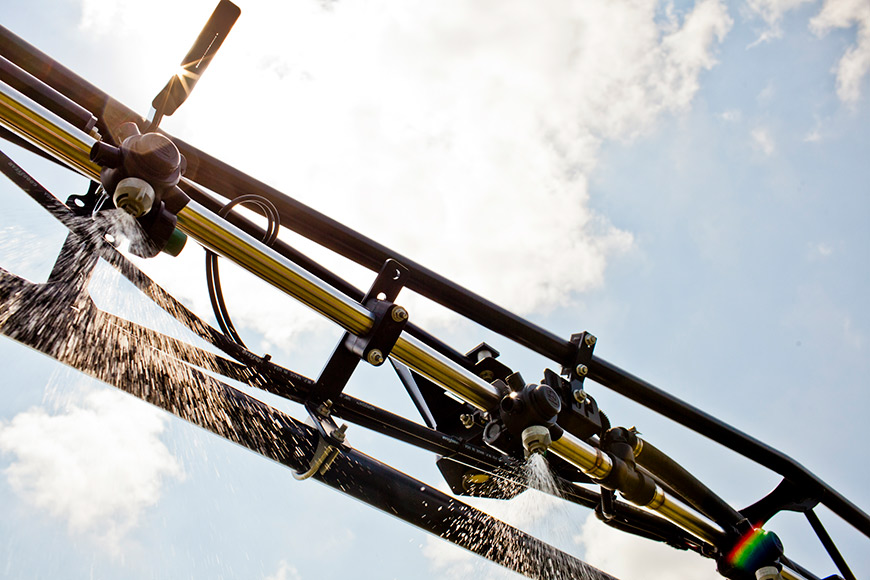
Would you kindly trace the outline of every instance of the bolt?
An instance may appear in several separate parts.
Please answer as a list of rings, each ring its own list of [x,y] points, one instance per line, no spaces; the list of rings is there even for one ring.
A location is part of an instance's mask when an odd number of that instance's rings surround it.
[[[316,408],[317,413],[326,418],[330,414],[332,405],[333,404],[331,400],[327,400],[320,405]]]
[[[494,372],[490,370],[485,370],[480,373],[480,377],[484,380],[488,382],[490,382],[495,379]]]
[[[331,433],[332,437],[340,443],[344,442],[346,438],[347,424],[343,424]]]
[[[588,374],[588,370],[589,370],[587,366],[582,364],[578,364],[576,368],[576,372],[578,376],[584,377]]]
[[[596,344],[597,340],[597,339],[594,335],[588,334],[585,337],[585,342],[587,346],[592,347]]]
[[[384,357],[381,351],[377,349],[372,349],[368,354],[366,358],[367,361],[374,366],[380,366],[384,361]]]
[[[409,318],[409,315],[406,309],[400,306],[395,306],[392,311],[391,315],[392,319],[396,322],[403,322]]]
[[[470,414],[460,414],[460,420],[463,425],[466,429],[471,429],[474,425],[474,417]]]
[[[581,404],[585,402],[587,397],[586,393],[582,389],[578,389],[574,391],[573,392],[573,396],[576,402]]]

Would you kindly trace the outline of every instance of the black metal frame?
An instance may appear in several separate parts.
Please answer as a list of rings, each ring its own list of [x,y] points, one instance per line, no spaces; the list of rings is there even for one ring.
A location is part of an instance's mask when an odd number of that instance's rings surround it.
[[[197,318],[101,240],[88,237],[69,210],[2,155],[3,171],[72,231],[64,252],[77,255],[84,271],[98,255],[117,268],[151,298],[189,328],[236,360],[217,357],[94,309],[78,281],[63,277],[60,268],[48,284],[70,283],[67,299],[77,301],[83,314],[74,322],[58,304],[58,295],[3,272],[0,276],[0,313],[3,333],[78,369],[134,394],[298,471],[308,471],[307,459],[314,454],[319,435],[263,404],[191,367],[207,364],[208,370],[313,407],[329,403],[322,418],[343,418],[500,478],[512,478],[518,467],[518,459],[494,451],[471,437],[416,423],[341,393],[358,359],[372,351],[370,343],[387,344],[403,330],[468,371],[481,372],[474,354],[463,354],[411,323],[363,337],[345,336],[318,382],[303,377],[252,353]],[[781,510],[803,511],[845,579],[854,577],[811,509],[820,502],[870,538],[870,516],[790,457],[591,353],[594,342],[563,339],[519,317],[180,140],[172,139],[189,164],[181,187],[190,198],[217,213],[223,205],[202,187],[230,200],[247,193],[267,199],[277,209],[282,225],[376,272],[392,259],[407,270],[400,281],[408,288],[563,366],[577,391],[586,377],[784,476],[779,488],[739,513],[652,446],[637,454],[637,471],[719,523],[732,543],[744,529],[746,519],[762,523]],[[234,425],[213,424],[200,413],[179,412],[185,405],[171,396],[166,399],[129,369],[105,368],[57,351],[10,313],[26,303],[28,307],[50,311],[66,325],[67,336],[88,341],[92,324],[130,334],[147,334],[151,342],[164,345],[169,367],[189,378],[185,387],[209,390],[210,400],[232,404]],[[467,519],[472,525],[505,525],[430,490],[424,494],[430,503],[427,510],[416,499],[420,484],[332,440],[329,444],[339,449],[332,467],[316,475],[323,481],[357,482],[351,493],[384,510],[403,509],[403,519],[532,577],[547,577],[544,568],[511,563],[512,556],[496,546],[451,538],[450,526]],[[117,127],[126,121],[146,125],[140,116],[0,26],[0,54],[18,76],[30,75],[40,83],[40,95],[62,94],[66,109],[101,112],[95,126],[110,144]],[[596,493],[571,482],[591,480],[564,468],[562,484],[568,491],[568,500],[594,508],[606,524],[712,557],[711,547],[677,526],[622,502],[614,502],[611,492]],[[346,295],[366,305],[382,321],[389,309],[371,298],[381,290],[377,285],[367,295],[278,239],[272,249]],[[274,418],[281,427],[279,450],[274,440],[245,441],[245,421],[263,422],[253,416]],[[233,212],[226,219],[258,239],[263,229]],[[377,489],[388,482],[408,506],[401,508]],[[117,342],[107,341],[106,348],[116,350],[115,361],[134,356]],[[780,560],[808,578],[816,577],[784,557]],[[579,570],[583,562],[559,559],[560,565]],[[150,371],[170,377],[154,359]],[[443,517],[434,518],[434,506],[449,507]],[[544,546],[532,551],[553,556],[552,548]]]

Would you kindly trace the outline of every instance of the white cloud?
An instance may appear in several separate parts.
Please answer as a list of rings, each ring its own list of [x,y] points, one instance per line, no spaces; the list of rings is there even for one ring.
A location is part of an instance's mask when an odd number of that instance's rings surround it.
[[[383,0],[370,3],[335,3],[326,11],[313,1],[247,6],[221,53],[178,118],[163,121],[166,127],[309,204],[513,310],[528,314],[571,302],[573,294],[601,285],[608,259],[631,245],[632,237],[590,210],[588,180],[602,140],[631,138],[651,129],[662,114],[686,109],[696,93],[701,73],[715,65],[714,51],[733,23],[721,1],[703,0],[675,23],[656,22],[657,1],[558,2],[543,11],[525,2],[423,2]],[[112,36],[135,34],[122,21],[109,24],[92,17],[87,26],[109,28]],[[228,123],[242,122],[235,132],[245,140],[228,138]],[[249,324],[262,326],[264,321],[243,317]]]
[[[786,13],[801,6],[816,1],[814,0],[747,0],[747,7],[751,13],[763,19],[767,26],[756,41],[751,46],[777,39],[782,37],[783,33],[781,26],[781,21]]]
[[[811,260],[819,260],[828,258],[833,254],[834,250],[833,246],[826,242],[820,242],[809,245],[808,258]]]
[[[815,128],[806,134],[803,139],[804,142],[815,143],[822,141],[822,136],[821,132],[819,128]]]
[[[810,21],[810,28],[816,35],[823,36],[835,28],[849,28],[856,27],[856,43],[848,48],[836,67],[838,96],[843,102],[855,103],[860,96],[862,83],[870,71],[870,4],[865,0],[826,0],[819,14]]]
[[[870,4],[865,0],[825,0],[820,12],[810,20],[809,26],[813,33],[821,37],[836,29],[856,28],[856,43],[849,47],[835,68],[837,79],[837,94],[842,102],[855,103],[860,97],[862,83],[870,71]],[[747,4],[750,14],[761,18],[767,24],[767,28],[751,46],[782,37],[783,33],[781,26],[782,19],[789,12],[816,0],[748,0]]]
[[[682,580],[688,578],[695,580],[715,580],[721,578],[716,571],[715,561],[700,556],[696,553],[676,550],[664,544],[639,538],[611,528],[596,519],[591,513],[583,525],[580,535],[580,539],[586,551],[587,562],[604,570],[622,580]],[[625,557],[629,553],[633,557]]]
[[[751,131],[751,137],[755,148],[761,151],[765,156],[769,156],[774,153],[776,148],[774,140],[768,129],[764,127],[757,127]]]
[[[124,536],[135,527],[142,512],[156,503],[166,479],[182,477],[182,468],[160,439],[165,423],[163,414],[125,394],[111,390],[99,390],[67,403],[66,407],[56,414],[50,414],[43,408],[35,408],[17,415],[10,421],[0,423],[0,452],[14,457],[4,472],[12,489],[31,505],[67,522],[71,534],[89,534],[103,543],[111,551],[117,551]]]
[[[771,102],[776,93],[776,87],[773,81],[769,81],[765,86],[759,93],[756,98],[759,103],[767,103]]]
[[[736,109],[731,109],[723,112],[718,115],[717,116],[722,120],[729,123],[732,123],[740,121],[742,117],[741,111]]]
[[[278,568],[274,574],[267,576],[265,580],[302,580],[302,577],[296,568],[284,560],[279,562]]]

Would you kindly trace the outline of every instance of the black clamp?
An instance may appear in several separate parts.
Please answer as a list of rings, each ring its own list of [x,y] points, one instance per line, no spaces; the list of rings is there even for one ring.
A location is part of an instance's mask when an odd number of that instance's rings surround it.
[[[317,431],[317,444],[313,453],[307,470],[303,472],[290,469],[293,477],[298,480],[305,480],[316,474],[324,474],[340,454],[345,444],[347,425],[342,424],[339,428],[329,415],[329,407],[322,405],[316,408],[306,403],[305,407],[309,414],[310,419]]]
[[[561,374],[569,379],[571,387],[573,399],[582,401],[584,397],[583,387],[584,381],[589,372],[590,365],[597,338],[589,332],[585,331],[578,334],[573,334],[569,341],[577,346],[572,364],[568,366],[563,366]]]
[[[393,302],[404,285],[409,271],[395,260],[388,259],[382,267],[371,287],[360,303],[373,314],[374,322],[372,329],[363,336],[357,336],[350,333],[345,333],[325,365],[309,398],[309,403],[318,408],[325,405],[327,409],[343,390],[361,359],[375,366],[379,366],[385,362],[401,333],[408,319],[408,312],[403,308]]]
[[[648,505],[655,497],[657,486],[655,481],[637,468],[634,451],[637,445],[637,436],[634,430],[621,427],[616,427],[608,430],[601,439],[600,448],[610,457],[613,466],[609,474],[598,482],[602,487],[612,490],[617,490],[628,500],[638,505]]]
[[[482,342],[465,355],[466,359],[473,365],[473,372],[479,376],[484,380],[490,383],[496,380],[506,381],[508,376],[514,371],[496,359],[500,354],[497,350],[486,343]]]
[[[584,381],[590,371],[590,366],[597,337],[586,331],[571,336],[570,341],[576,348],[571,364],[561,366],[561,375],[568,379],[566,380],[548,369],[544,373],[544,382],[558,391],[563,396],[563,407],[558,419],[560,425],[573,434],[583,439],[595,434],[602,435],[609,426],[607,419],[598,407],[596,402],[584,389]]]

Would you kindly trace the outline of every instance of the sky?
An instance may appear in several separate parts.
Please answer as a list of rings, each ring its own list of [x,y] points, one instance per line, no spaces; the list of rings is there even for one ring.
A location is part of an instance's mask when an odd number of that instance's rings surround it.
[[[870,399],[870,317],[865,290],[870,282],[870,2],[859,0],[496,2],[306,0],[240,3],[241,17],[190,99],[162,128],[563,337],[587,329],[599,338],[595,353],[789,454],[867,511],[869,469],[862,441]],[[0,575],[7,578],[397,578],[516,577],[314,482],[298,482],[280,467],[2,338],[0,348],[6,378],[0,385]],[[214,7],[210,1],[136,3],[84,0],[0,0],[1,24],[144,115]],[[529,493],[513,501],[476,503],[499,517],[535,532],[621,579],[717,578],[710,561],[618,534],[599,524],[588,511]],[[228,265],[222,268],[224,290],[236,325],[251,348],[307,376],[316,376],[341,333],[318,316]],[[778,477],[595,384],[586,387],[616,425],[633,426],[739,508],[751,504],[778,484]],[[0,184],[5,205],[0,220],[0,266],[37,282],[46,279],[64,231],[10,184]],[[502,352],[502,360],[532,381],[553,364],[406,292],[399,296],[415,321],[464,351],[485,340]],[[200,249],[191,243],[180,257],[136,262],[205,319],[211,320]],[[103,267],[90,288],[98,305],[172,334],[186,336]],[[352,426],[348,438],[354,447],[444,489],[431,456]],[[836,571],[801,515],[785,514],[770,521],[791,556],[823,577]],[[359,369],[348,392],[408,416],[417,413],[386,366]],[[817,510],[858,577],[870,575],[870,542],[824,508]],[[3,147],[61,198],[84,189],[84,181]],[[374,276],[287,233],[286,238],[364,288]],[[299,409],[267,397],[267,401],[299,417]]]

